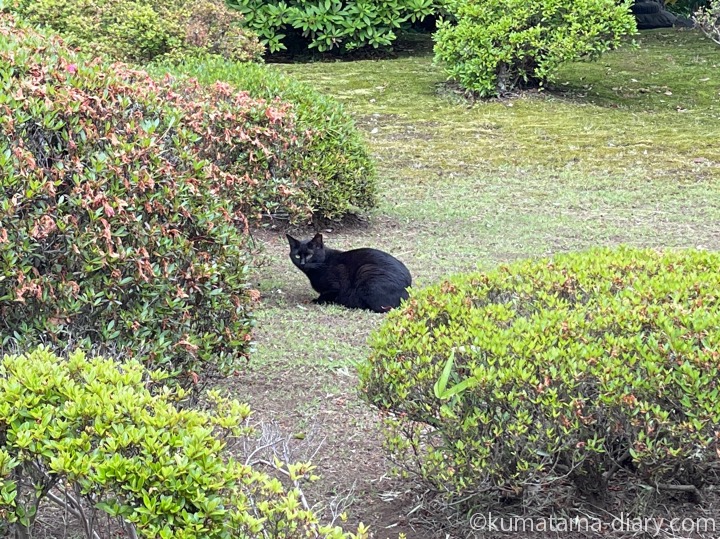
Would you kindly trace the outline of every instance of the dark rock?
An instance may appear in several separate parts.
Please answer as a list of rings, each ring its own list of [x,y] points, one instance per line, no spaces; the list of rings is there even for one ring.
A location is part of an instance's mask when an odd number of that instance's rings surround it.
[[[663,10],[653,14],[640,14],[636,15],[637,28],[641,30],[647,29],[660,28],[673,27],[677,19],[675,15]]]
[[[661,12],[661,5],[655,2],[649,1],[642,1],[640,2],[635,2],[630,8],[632,13],[637,16],[638,15],[655,14]]]
[[[642,30],[658,28],[666,28],[675,26],[682,27],[690,27],[694,26],[692,21],[683,17],[679,17],[665,10],[663,0],[636,0],[630,8],[636,19],[638,29]]]
[[[676,27],[678,27],[693,28],[695,25],[694,21],[691,19],[679,16],[677,16],[674,25]]]

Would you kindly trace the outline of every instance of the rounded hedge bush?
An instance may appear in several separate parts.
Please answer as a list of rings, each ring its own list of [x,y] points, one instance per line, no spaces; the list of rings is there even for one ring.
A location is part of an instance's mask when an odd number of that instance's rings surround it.
[[[292,104],[299,136],[303,135],[307,138],[301,150],[299,170],[288,187],[312,209],[313,215],[326,219],[339,219],[347,214],[367,211],[375,207],[377,195],[376,172],[364,141],[352,118],[336,100],[321,94],[310,87],[280,73],[268,66],[249,63],[229,63],[217,57],[203,60],[190,59],[178,65],[162,64],[150,67],[151,72],[164,73],[168,71],[176,75],[186,74],[195,77],[202,83],[209,84],[219,81],[230,83],[237,89],[248,92],[252,97],[268,100],[278,98]]]
[[[390,314],[372,340],[372,356],[361,368],[361,389],[367,400],[388,413],[387,444],[396,462],[413,471],[452,501],[465,500],[466,507],[513,493],[531,502],[530,494],[570,482],[582,493],[601,499],[613,488],[630,492],[637,483],[651,490],[680,488],[698,496],[720,454],[720,254],[693,250],[661,253],[649,250],[603,248],[541,260],[531,260],[502,266],[490,272],[457,276],[415,294],[402,308]]]
[[[635,20],[629,10],[632,0],[577,0],[570,2],[563,0],[455,0],[446,5],[452,20],[441,21],[434,36],[436,59],[446,64],[446,71],[449,77],[457,81],[465,88],[483,97],[507,94],[519,86],[536,86],[552,78],[563,63],[583,59],[595,59],[605,52],[619,45],[621,37],[636,32]]]
[[[206,366],[226,371],[247,355],[250,344],[250,307],[253,294],[248,290],[247,265],[250,259],[245,212],[262,213],[280,200],[291,214],[306,216],[311,212],[287,186],[295,175],[296,149],[302,145],[287,104],[254,99],[221,83],[205,89],[194,81],[155,80],[122,64],[107,66],[68,50],[59,39],[50,39],[0,13],[0,225],[0,336],[3,345],[45,342],[61,346],[79,340],[111,346],[130,356],[140,356],[174,371],[198,371]]]
[[[131,0],[11,0],[5,4],[31,23],[45,26],[63,35],[70,44],[95,53],[104,53],[118,60],[143,63],[162,56],[178,57],[202,55],[213,53],[234,61],[259,61],[264,50],[256,35],[240,26],[241,16],[237,11],[228,9],[223,0],[153,0],[149,1]]]
[[[193,539],[200,538],[260,537],[270,539],[313,537],[333,539],[367,539],[362,527],[356,535],[319,523],[315,514],[302,503],[298,487],[286,488],[278,479],[231,456],[229,446],[241,439],[254,448],[256,435],[248,424],[249,406],[222,398],[216,393],[209,394],[210,405],[206,411],[183,409],[176,404],[185,396],[181,389],[170,390],[160,383],[167,373],[146,370],[136,361],[120,363],[75,352],[65,359],[41,348],[27,354],[4,357],[0,362],[0,531],[19,537],[31,537],[35,518],[44,515],[48,505],[57,505],[65,517],[80,524],[86,538],[100,537],[99,516],[103,513],[117,520],[118,530],[104,529],[103,538],[118,534],[129,537]],[[276,463],[299,484],[314,470],[310,463]]]

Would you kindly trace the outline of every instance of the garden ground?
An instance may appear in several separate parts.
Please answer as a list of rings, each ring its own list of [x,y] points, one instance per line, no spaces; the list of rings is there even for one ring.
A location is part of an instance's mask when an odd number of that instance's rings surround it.
[[[447,274],[487,268],[523,257],[623,243],[638,246],[720,248],[720,49],[695,32],[670,30],[645,32],[636,38],[639,48],[627,46],[592,64],[568,64],[551,89],[494,101],[471,103],[445,81],[441,69],[432,63],[431,43],[424,37],[407,37],[391,59],[283,64],[276,67],[343,101],[367,137],[378,166],[382,196],[379,209],[363,224],[322,229],[327,245],[341,249],[370,246],[391,252],[409,266],[416,286],[429,285]],[[321,479],[308,489],[313,499],[326,504],[338,497],[347,499],[348,524],[370,524],[377,538],[396,537],[402,530],[410,537],[445,537],[420,525],[413,483],[394,480],[383,453],[378,414],[358,399],[354,365],[369,354],[368,338],[383,316],[308,303],[315,296],[306,278],[290,263],[285,235],[273,229],[254,232],[266,251],[265,264],[257,270],[257,285],[263,297],[257,316],[257,350],[246,369],[229,382],[232,395],[251,404],[257,421],[272,422],[289,437],[297,459],[312,455]],[[309,237],[315,230],[295,230],[297,236]]]

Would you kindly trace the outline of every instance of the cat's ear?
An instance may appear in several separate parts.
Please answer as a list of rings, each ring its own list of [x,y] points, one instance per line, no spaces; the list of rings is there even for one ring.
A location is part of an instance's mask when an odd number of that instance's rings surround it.
[[[323,247],[323,238],[322,234],[318,233],[312,238],[314,239],[311,240],[313,244],[321,248]]]
[[[300,243],[300,241],[294,238],[288,234],[286,234],[286,237],[288,240],[290,247],[293,248],[297,247]]]

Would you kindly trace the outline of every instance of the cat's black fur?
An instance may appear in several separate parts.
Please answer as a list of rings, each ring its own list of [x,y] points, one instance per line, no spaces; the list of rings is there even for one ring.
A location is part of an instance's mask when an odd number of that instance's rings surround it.
[[[400,305],[401,300],[409,298],[407,288],[411,286],[411,275],[404,264],[389,254],[378,249],[363,248],[346,251],[325,248],[321,234],[316,234],[312,239],[301,241],[287,235],[290,247],[290,259],[309,278],[311,286],[321,295],[312,301],[319,304],[334,303],[350,308],[367,309],[379,313],[386,312]]]

